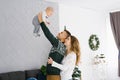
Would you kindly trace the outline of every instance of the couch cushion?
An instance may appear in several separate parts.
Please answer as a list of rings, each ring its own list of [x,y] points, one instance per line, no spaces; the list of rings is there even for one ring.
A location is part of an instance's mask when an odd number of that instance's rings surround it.
[[[18,71],[14,72],[10,72],[8,73],[9,79],[10,80],[25,80],[25,72],[23,71]]]
[[[1,73],[0,76],[0,80],[9,80],[9,78],[8,73]]]
[[[40,73],[40,69],[37,69],[33,70],[27,70],[25,71],[26,75],[26,79],[32,77],[38,78],[36,77],[38,77],[38,73]]]

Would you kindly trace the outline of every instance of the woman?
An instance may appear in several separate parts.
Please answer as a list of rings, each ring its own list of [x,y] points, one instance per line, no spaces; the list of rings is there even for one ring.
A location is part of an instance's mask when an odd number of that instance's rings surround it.
[[[59,64],[57,63],[51,58],[48,59],[48,64],[50,64],[54,67],[56,67],[60,69],[61,71],[60,76],[61,74],[61,80],[68,80],[72,79],[73,69],[74,71],[75,65],[78,65],[80,58],[80,51],[79,42],[76,37],[72,36],[71,36],[66,39],[64,44],[66,45],[66,50],[67,48],[66,55],[65,54],[64,58],[62,62],[62,64]]]

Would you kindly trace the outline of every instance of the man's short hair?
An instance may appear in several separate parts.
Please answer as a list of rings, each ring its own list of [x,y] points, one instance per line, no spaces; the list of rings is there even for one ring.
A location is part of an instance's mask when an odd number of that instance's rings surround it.
[[[67,34],[67,38],[66,36],[67,39],[70,35],[71,37],[71,33],[67,30],[66,29],[64,30]]]

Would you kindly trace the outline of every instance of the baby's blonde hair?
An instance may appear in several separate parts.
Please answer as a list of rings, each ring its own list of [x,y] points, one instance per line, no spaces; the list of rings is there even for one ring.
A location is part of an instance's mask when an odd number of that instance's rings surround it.
[[[53,7],[48,7],[47,6],[46,11],[54,11]]]

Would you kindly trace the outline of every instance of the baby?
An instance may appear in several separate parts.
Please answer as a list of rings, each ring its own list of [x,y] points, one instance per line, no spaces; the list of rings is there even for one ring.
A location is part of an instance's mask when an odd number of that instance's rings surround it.
[[[48,7],[45,9],[46,10],[42,12],[42,18],[46,25],[50,25],[50,21],[49,23],[48,19],[51,15],[52,17],[53,11],[54,11],[52,7]],[[35,37],[36,37],[40,36],[39,32],[40,26],[40,24],[38,20],[38,15],[34,16],[34,17],[32,22],[34,26],[34,30],[33,33]]]

